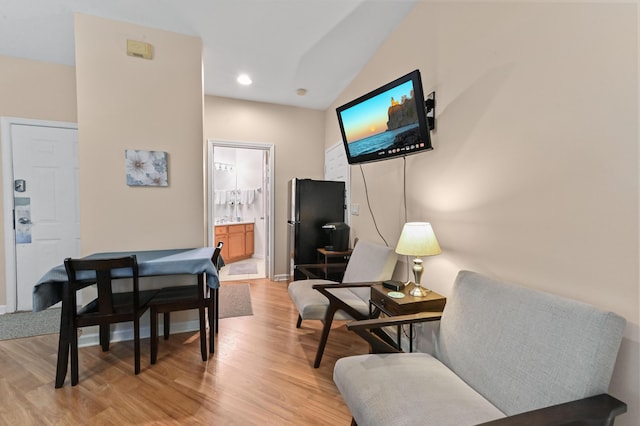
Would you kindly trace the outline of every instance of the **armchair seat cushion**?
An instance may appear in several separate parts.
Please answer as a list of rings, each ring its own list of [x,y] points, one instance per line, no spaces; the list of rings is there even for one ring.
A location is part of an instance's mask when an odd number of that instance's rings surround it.
[[[503,413],[438,360],[427,353],[412,353],[408,354],[384,354],[364,355],[342,358],[336,364],[334,372],[334,380],[343,397],[349,402],[349,407],[354,418],[362,425],[409,425],[426,424],[444,426],[456,426],[473,425],[483,422],[505,417]]]
[[[289,284],[289,293],[291,298],[299,312],[302,320],[315,319],[324,319],[329,303],[328,299],[317,290],[313,289],[313,285],[320,284],[336,284],[332,281],[319,279],[298,280]],[[342,289],[331,289],[330,292],[350,305],[367,317],[369,308],[368,304],[355,294],[348,288]],[[340,320],[352,320],[353,318],[343,311],[337,311],[334,319]],[[370,291],[367,287],[366,291]]]

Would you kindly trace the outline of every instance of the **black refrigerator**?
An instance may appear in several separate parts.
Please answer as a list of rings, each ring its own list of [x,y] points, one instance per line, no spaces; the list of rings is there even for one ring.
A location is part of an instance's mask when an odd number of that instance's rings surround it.
[[[296,178],[288,182],[288,245],[290,278],[303,279],[304,275],[300,274],[294,267],[299,264],[312,264],[317,263],[317,248],[326,246],[328,236],[321,226],[331,222],[345,222],[345,183],[340,181],[324,181]]]

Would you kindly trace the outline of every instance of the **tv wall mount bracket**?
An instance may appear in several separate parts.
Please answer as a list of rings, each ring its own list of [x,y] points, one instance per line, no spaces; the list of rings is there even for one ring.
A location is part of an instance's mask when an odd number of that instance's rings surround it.
[[[435,91],[429,93],[425,98],[425,104],[427,123],[431,131],[435,131]]]

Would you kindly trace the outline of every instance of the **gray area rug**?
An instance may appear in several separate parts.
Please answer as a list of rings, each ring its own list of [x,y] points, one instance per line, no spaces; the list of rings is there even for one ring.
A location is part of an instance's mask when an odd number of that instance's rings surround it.
[[[242,283],[238,284],[228,284],[220,287],[219,304],[219,318],[224,318],[253,315],[250,291],[250,287],[248,283]]]
[[[23,312],[11,313],[0,315],[0,340],[28,337],[46,334],[58,333],[60,324],[60,308],[51,308],[46,310],[38,312]]]
[[[46,310],[38,312],[20,312],[0,315],[0,340],[5,340],[57,333],[59,332],[60,316],[60,308],[51,308]],[[219,308],[220,309],[219,318],[224,318],[253,315],[249,284],[245,283],[226,285],[220,287]]]
[[[236,263],[228,265],[229,269],[228,275],[233,275],[254,274],[258,273],[257,263]]]

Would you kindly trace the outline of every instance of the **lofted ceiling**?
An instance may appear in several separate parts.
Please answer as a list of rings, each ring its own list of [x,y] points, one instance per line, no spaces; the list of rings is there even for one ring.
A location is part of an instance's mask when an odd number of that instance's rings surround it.
[[[80,13],[200,37],[204,47],[204,94],[323,110],[327,108],[360,71],[418,0],[0,0],[0,54],[60,64],[74,65],[74,46],[73,13]],[[235,81],[239,73],[248,73],[253,81],[251,86],[241,86]],[[306,89],[306,95],[300,96],[297,89]]]

